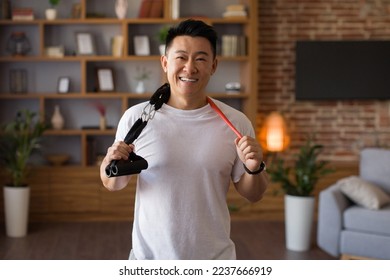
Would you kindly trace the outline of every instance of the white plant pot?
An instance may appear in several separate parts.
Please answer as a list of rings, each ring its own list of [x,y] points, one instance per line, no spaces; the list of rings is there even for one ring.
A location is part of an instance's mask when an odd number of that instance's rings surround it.
[[[315,202],[315,197],[301,197],[297,196],[285,195],[285,224],[286,246],[287,250],[298,251],[306,251],[310,249],[311,241],[311,236],[313,221]]]
[[[57,18],[57,10],[53,8],[49,8],[51,9],[46,9],[45,12],[46,19],[51,20],[53,20]]]
[[[6,228],[6,232],[7,236],[12,237],[23,237],[27,235],[29,209],[30,191],[30,187],[15,187],[3,186],[5,219]]]
[[[159,48],[160,55],[164,55],[165,53],[165,44],[161,44],[160,43]]]
[[[140,80],[141,81],[138,81],[135,91],[137,94],[141,94],[145,93],[146,89],[145,90],[145,85],[144,81]]]

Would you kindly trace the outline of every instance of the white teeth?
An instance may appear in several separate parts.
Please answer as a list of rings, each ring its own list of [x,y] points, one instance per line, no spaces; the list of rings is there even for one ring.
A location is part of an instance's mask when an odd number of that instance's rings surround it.
[[[192,79],[181,77],[180,80],[187,82],[195,82],[196,80],[197,79]]]

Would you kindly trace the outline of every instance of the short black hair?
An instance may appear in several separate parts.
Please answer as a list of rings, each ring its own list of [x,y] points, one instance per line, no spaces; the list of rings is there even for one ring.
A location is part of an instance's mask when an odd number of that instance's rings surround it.
[[[171,27],[168,32],[166,39],[165,45],[167,50],[172,43],[173,39],[178,36],[202,37],[208,40],[211,46],[214,58],[215,58],[216,54],[217,42],[217,34],[213,27],[200,20],[188,19],[181,22],[176,26]]]

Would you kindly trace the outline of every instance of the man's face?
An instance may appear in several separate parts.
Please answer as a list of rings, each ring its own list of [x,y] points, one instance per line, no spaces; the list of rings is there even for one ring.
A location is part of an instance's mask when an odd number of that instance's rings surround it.
[[[203,95],[211,75],[215,72],[217,65],[217,61],[213,56],[211,45],[208,40],[202,37],[177,36],[173,41],[167,52],[166,56],[162,57],[161,61],[163,69],[167,74],[167,78],[170,84],[172,93],[180,95],[193,95],[197,94],[199,96]]]

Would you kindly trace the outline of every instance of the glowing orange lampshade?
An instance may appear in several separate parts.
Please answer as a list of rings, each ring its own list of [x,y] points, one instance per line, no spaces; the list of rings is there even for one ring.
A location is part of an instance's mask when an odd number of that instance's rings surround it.
[[[280,152],[287,148],[290,141],[285,120],[280,113],[276,112],[272,112],[267,117],[260,131],[260,142],[264,150],[270,152]]]

